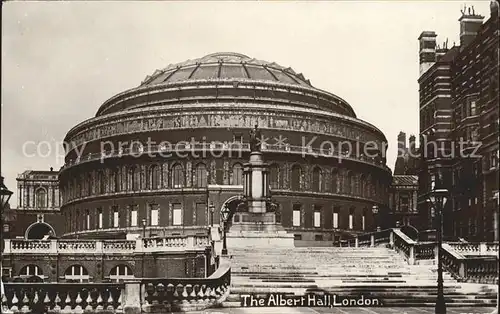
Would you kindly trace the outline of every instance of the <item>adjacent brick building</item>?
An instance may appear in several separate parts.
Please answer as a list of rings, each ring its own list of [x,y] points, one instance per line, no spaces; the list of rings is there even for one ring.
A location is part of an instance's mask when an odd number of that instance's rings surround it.
[[[499,26],[498,1],[492,1],[489,19],[483,24],[484,17],[476,13],[473,8],[464,8],[460,20],[460,45],[453,44],[450,49],[447,41],[440,46],[436,44],[436,33],[424,31],[419,37],[420,45],[420,128],[422,157],[419,175],[419,211],[421,215],[420,228],[427,228],[433,225],[434,214],[425,199],[433,187],[444,187],[450,191],[450,199],[444,210],[444,233],[447,238],[465,238],[469,240],[498,240],[498,191],[499,169],[498,163],[499,71]]]

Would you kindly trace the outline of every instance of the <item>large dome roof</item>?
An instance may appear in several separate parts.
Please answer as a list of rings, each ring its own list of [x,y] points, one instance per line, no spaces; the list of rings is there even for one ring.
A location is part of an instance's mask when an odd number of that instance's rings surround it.
[[[156,70],[151,76],[147,76],[140,86],[145,86],[159,84],[163,84],[182,81],[195,80],[226,79],[234,79],[268,81],[299,85],[311,87],[310,81],[304,77],[301,73],[297,74],[294,70],[289,67],[284,67],[272,62],[264,61],[255,59],[242,54],[230,52],[220,52],[207,55],[200,58],[170,65],[162,70]]]

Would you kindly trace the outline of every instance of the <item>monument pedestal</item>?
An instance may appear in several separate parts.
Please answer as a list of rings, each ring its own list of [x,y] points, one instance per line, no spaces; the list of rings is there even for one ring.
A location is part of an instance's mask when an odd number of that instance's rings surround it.
[[[228,247],[248,248],[253,247],[267,248],[282,247],[294,248],[294,238],[293,234],[288,234],[284,229],[281,224],[276,222],[276,218],[275,213],[260,213],[238,212],[234,214],[232,225],[229,231],[226,235],[226,239]]]

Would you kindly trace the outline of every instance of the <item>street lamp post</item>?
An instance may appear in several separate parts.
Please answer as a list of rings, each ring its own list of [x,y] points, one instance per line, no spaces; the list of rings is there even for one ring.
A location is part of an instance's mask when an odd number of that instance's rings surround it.
[[[210,215],[210,219],[212,228],[214,225],[214,217],[215,207],[213,203],[211,201],[209,207]]]
[[[379,231],[378,220],[378,215],[379,209],[378,205],[373,205],[372,208],[372,212],[374,217],[375,225],[375,230],[378,231]]]
[[[226,234],[227,228],[229,215],[230,211],[226,204],[222,209],[221,213],[223,225],[223,243],[222,254],[223,256],[227,256],[228,253],[227,250]]]
[[[438,287],[435,309],[435,314],[446,314],[446,306],[444,296],[443,276],[442,259],[442,249],[443,227],[443,210],[446,204],[448,192],[448,190],[444,189],[435,189],[429,193],[428,200],[435,212],[438,219],[437,222],[438,261],[438,270],[437,289]]]

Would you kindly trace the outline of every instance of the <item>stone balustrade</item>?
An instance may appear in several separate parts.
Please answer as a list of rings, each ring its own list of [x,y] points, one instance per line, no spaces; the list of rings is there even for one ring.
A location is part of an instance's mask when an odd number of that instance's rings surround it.
[[[498,243],[474,243],[449,242],[443,243],[442,250],[442,255],[443,267],[459,280],[466,282],[494,284],[498,284]],[[356,236],[343,241],[349,246],[361,247],[366,246],[375,246],[385,244],[401,253],[411,265],[416,264],[423,260],[437,260],[437,243],[429,241],[423,242],[415,241],[411,239],[398,228],[394,228],[381,231]]]
[[[161,237],[149,238],[139,238],[135,240],[35,240],[13,239],[5,239],[4,254],[67,254],[78,253],[101,254],[105,253],[128,254],[136,252],[159,252],[174,251],[197,250],[204,250],[209,244],[208,236],[201,236],[198,235],[194,236]]]
[[[460,242],[448,242],[448,243],[454,251],[458,252],[463,255],[468,256],[476,256],[485,255],[496,256],[498,255],[499,247],[499,243],[490,243],[482,242],[478,243]]]
[[[2,299],[2,313],[95,313],[99,312],[114,313],[123,313],[123,297],[124,285],[108,283],[106,284],[90,283],[5,283],[5,293]]]
[[[2,297],[2,313],[130,313],[137,314],[147,312],[182,312],[192,310],[201,310],[218,305],[224,301],[229,294],[231,275],[229,263],[222,260],[219,267],[209,278],[166,278],[140,279],[127,281],[120,283],[5,283],[5,293]]]

